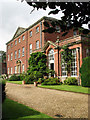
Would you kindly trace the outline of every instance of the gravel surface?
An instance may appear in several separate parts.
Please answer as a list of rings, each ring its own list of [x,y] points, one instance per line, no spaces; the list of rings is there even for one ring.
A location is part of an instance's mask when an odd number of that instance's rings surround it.
[[[6,90],[7,96],[13,100],[18,101],[20,103],[25,104],[25,105],[37,110],[54,118],[88,118],[88,95],[76,93],[70,92],[61,91],[48,89],[41,88],[35,87],[32,85],[21,85],[17,84],[7,83],[6,86]]]

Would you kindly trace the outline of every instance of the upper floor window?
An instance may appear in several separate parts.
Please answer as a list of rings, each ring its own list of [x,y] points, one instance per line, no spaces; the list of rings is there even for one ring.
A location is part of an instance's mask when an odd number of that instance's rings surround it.
[[[20,37],[18,40],[20,44]]]
[[[8,56],[8,62],[9,60],[9,54]]]
[[[75,29],[73,32],[73,35],[77,35],[77,31]]]
[[[11,53],[11,61],[12,59],[13,53]]]
[[[59,34],[60,32],[60,27],[58,26],[56,26],[56,30]]]
[[[20,58],[20,48],[18,51],[18,58]]]
[[[55,50],[51,49],[48,54],[48,58],[49,62],[50,60],[54,60],[54,51]]]
[[[22,49],[22,56],[24,56],[24,46]]]
[[[17,39],[15,42],[15,45],[17,45]]]
[[[29,48],[30,46],[30,55],[32,52],[32,44],[30,44]]]
[[[36,49],[39,49],[39,41],[40,40],[36,41]]]
[[[86,50],[86,57],[90,56],[90,49],[88,47]]]
[[[11,46],[8,46],[8,50],[10,47]]]
[[[23,40],[25,40],[25,36],[23,35],[22,39],[23,37]]]
[[[40,32],[39,31],[39,27],[36,27],[36,33]]]
[[[11,49],[13,47],[13,43],[11,43]]]
[[[30,33],[30,37],[32,37],[32,31],[30,31],[29,35]]]
[[[17,51],[15,51],[15,58],[16,60],[17,52]]]

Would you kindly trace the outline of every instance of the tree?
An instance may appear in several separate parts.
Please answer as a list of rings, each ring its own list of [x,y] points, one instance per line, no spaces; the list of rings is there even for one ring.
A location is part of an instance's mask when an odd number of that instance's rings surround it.
[[[36,80],[37,82],[38,78],[42,78],[46,73],[47,68],[46,61],[47,63],[46,55],[41,52],[34,52],[36,53],[32,53],[28,61],[29,65],[27,73],[29,74],[27,75],[33,74],[35,80]]]
[[[89,71],[90,67],[90,56],[85,58],[84,57],[82,65],[80,69],[81,77],[81,85],[84,87],[90,87],[90,69]]]
[[[90,13],[89,15],[90,11],[89,13],[90,9],[90,2],[48,2],[50,1],[42,2],[27,2],[27,0],[26,0],[27,4],[33,7],[34,9],[33,8],[32,12],[36,7],[38,11],[40,9],[46,10],[47,6],[48,7],[52,10],[47,14],[51,15],[49,14],[58,14],[61,10],[64,15],[64,16],[61,17],[61,20],[55,20],[55,19],[51,21],[50,19],[49,23],[50,22],[52,26],[49,26],[48,22],[45,21],[44,24],[47,28],[48,29],[44,30],[44,32],[48,32],[52,33],[56,31],[55,26],[58,26],[56,25],[60,26],[61,31],[66,33],[63,34],[65,35],[69,32],[67,32],[68,30],[73,28],[74,30],[78,30],[84,34],[88,34],[90,31],[89,32],[90,26],[89,22],[90,20]],[[82,26],[85,24],[88,24],[88,29],[84,29]]]

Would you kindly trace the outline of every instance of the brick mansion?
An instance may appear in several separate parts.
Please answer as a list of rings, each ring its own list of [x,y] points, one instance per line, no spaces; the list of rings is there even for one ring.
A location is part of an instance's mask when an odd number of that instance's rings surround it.
[[[79,74],[79,70],[82,64],[82,60],[83,58],[88,56],[89,52],[88,42],[88,38],[84,37],[85,36],[80,35],[78,31],[69,30],[68,34],[66,36],[62,36],[61,33],[60,28],[59,30],[57,26],[58,31],[54,33],[51,34],[42,32],[45,28],[43,22],[46,21],[54,19],[55,18],[48,17],[44,17],[42,18],[27,28],[18,27],[13,37],[10,41],[6,43],[7,47],[6,57],[7,59],[7,74],[10,76],[15,73],[15,74],[19,74],[23,72],[26,72],[28,67],[28,60],[30,56],[31,53],[40,51],[46,54],[47,58],[48,67],[54,70],[56,74],[54,75],[57,77],[61,77],[59,78],[63,81],[67,76],[67,72],[65,68],[65,64],[63,63],[61,63],[61,53],[62,49],[58,49],[58,45],[60,47],[64,45],[69,45],[69,49],[71,49],[74,56],[74,59],[72,63],[70,76],[72,77],[76,77],[79,80],[80,75]]]

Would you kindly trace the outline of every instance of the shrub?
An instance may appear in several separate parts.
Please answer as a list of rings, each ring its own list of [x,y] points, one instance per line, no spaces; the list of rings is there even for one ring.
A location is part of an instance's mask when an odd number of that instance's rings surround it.
[[[32,72],[30,75],[26,75],[25,78],[25,84],[33,84],[34,82],[34,77]]]
[[[81,77],[81,85],[84,87],[90,87],[90,69],[89,71],[90,67],[90,56],[85,58],[84,57],[82,65],[80,69]]]
[[[20,81],[20,76],[21,75],[17,76],[14,74],[7,80],[12,81]]]
[[[67,85],[78,85],[77,79],[74,77],[68,77],[65,81],[64,79],[64,84]]]
[[[43,78],[39,78],[37,82],[40,84],[45,81],[44,80]]]
[[[26,74],[27,73],[21,73],[20,75],[20,79],[21,81],[25,80]]]
[[[59,79],[57,78],[51,78],[44,80],[45,81],[41,84],[44,85],[60,85],[61,84]]]

